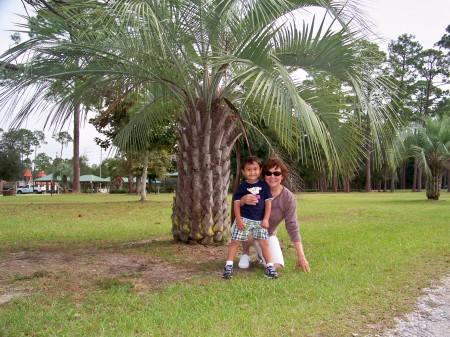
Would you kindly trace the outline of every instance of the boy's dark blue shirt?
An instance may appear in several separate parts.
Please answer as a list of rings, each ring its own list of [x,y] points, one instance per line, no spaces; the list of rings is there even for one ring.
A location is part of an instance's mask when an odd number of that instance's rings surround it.
[[[251,184],[246,181],[243,182],[239,185],[237,190],[233,197],[233,202],[240,200],[243,196],[249,194],[253,194],[257,196],[258,200],[258,205],[246,205],[241,206],[241,217],[257,221],[262,221],[264,217],[265,201],[268,199],[273,199],[270,188],[266,182],[259,180],[255,183]]]

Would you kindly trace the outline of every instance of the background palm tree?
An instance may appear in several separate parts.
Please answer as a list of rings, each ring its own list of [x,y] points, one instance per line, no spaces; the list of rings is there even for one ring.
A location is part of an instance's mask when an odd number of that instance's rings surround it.
[[[4,61],[9,63],[25,52],[31,52],[31,59],[25,66],[30,76],[25,80],[19,76],[9,82],[9,98],[28,84],[56,81],[66,78],[80,79],[61,100],[68,102],[93,102],[100,97],[108,97],[108,103],[99,118],[125,99],[132,100],[136,118],[129,121],[137,126],[126,129],[145,138],[149,131],[168,121],[163,117],[172,116],[177,125],[178,180],[172,218],[173,237],[184,242],[195,241],[207,244],[226,241],[230,226],[227,196],[230,173],[230,154],[235,143],[246,129],[262,123],[272,129],[279,137],[279,143],[298,158],[318,165],[323,160],[331,167],[340,165],[330,126],[326,123],[318,105],[310,104],[302,97],[301,80],[292,75],[299,69],[330,74],[342,80],[354,96],[352,112],[357,115],[363,112],[369,119],[375,147],[379,136],[389,136],[388,132],[379,133],[380,120],[386,128],[391,117],[388,112],[372,104],[365,88],[369,85],[372,90],[381,86],[381,82],[362,73],[366,55],[358,55],[357,38],[348,22],[365,24],[357,1],[240,1],[236,0],[196,1],[132,1],[106,2],[71,1],[46,13],[65,19],[57,21],[71,33],[70,38],[62,41],[57,36],[33,38],[9,51]],[[311,6],[323,7],[335,21],[305,24],[300,29],[301,10]],[[340,30],[332,30],[336,23],[340,24]],[[151,109],[155,104],[166,109]],[[346,145],[351,147],[353,138]]]
[[[53,134],[53,139],[57,142],[61,144],[60,158],[62,158],[62,154],[64,146],[66,146],[67,147],[70,142],[73,142],[73,139],[71,135],[66,131],[62,131],[58,133],[54,135]]]
[[[59,177],[63,178],[62,179],[63,189],[64,193],[67,193],[69,189],[69,177],[72,176],[72,167],[65,161],[61,161],[55,166],[53,174],[53,178],[56,179]]]
[[[434,119],[430,117],[423,117],[423,124],[415,125],[414,129],[406,131],[405,138],[406,148],[410,149],[409,154],[414,156],[418,163],[424,170],[426,177],[426,195],[428,199],[435,200],[439,200],[442,178],[446,169],[450,167],[450,120],[449,115],[445,115],[441,118]]]

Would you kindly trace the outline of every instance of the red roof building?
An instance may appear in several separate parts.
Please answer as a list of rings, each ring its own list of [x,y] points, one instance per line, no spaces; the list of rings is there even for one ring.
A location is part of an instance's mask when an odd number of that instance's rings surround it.
[[[23,176],[26,183],[31,184],[33,179],[33,177],[31,171],[27,168]]]

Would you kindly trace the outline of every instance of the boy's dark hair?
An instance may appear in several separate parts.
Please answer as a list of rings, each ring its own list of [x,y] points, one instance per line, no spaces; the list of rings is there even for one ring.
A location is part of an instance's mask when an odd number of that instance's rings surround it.
[[[261,160],[256,156],[246,156],[242,161],[241,165],[241,169],[243,170],[246,164],[251,164],[256,162],[259,166],[261,169]]]

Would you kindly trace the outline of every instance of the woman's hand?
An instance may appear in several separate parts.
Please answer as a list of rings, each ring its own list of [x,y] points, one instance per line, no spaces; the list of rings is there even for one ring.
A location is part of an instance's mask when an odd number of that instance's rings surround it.
[[[305,257],[299,257],[299,258],[296,265],[295,269],[301,268],[302,270],[306,272],[310,272],[310,267],[308,262]]]
[[[258,199],[255,195],[251,194],[246,194],[248,195],[244,195],[240,200],[240,202],[241,206],[246,204],[247,205],[257,205],[258,203]]]

